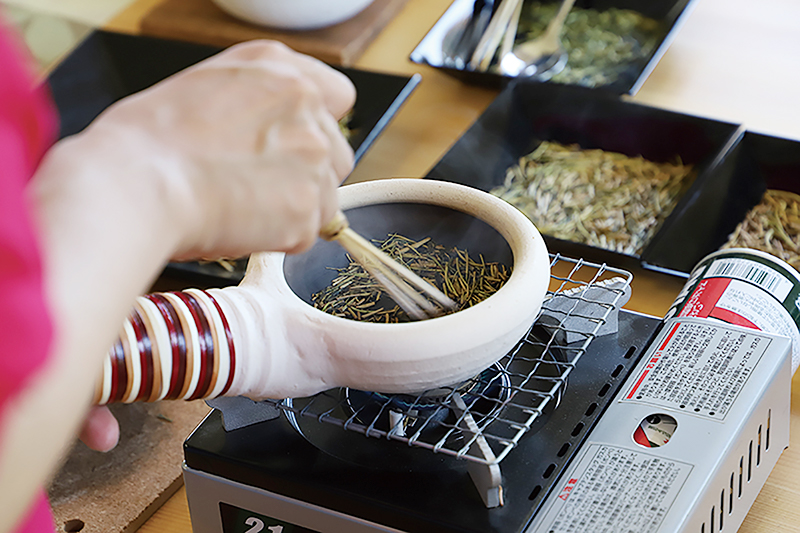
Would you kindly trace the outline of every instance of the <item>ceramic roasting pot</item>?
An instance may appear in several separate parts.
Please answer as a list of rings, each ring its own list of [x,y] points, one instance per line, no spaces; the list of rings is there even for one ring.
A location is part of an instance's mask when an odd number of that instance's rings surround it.
[[[303,354],[323,353],[325,363],[319,374],[326,387],[341,386],[388,393],[415,392],[456,383],[474,376],[501,358],[526,334],[539,312],[549,284],[549,257],[544,241],[529,219],[507,203],[485,192],[457,184],[424,179],[388,179],[343,186],[340,190],[340,204],[355,230],[368,238],[386,238],[386,230],[415,238],[431,235],[436,243],[468,250],[472,256],[483,252],[487,261],[502,259],[503,248],[507,249],[505,264],[513,267],[511,277],[498,292],[473,307],[445,316],[422,321],[394,324],[381,324],[355,321],[327,314],[310,306],[310,294],[326,286],[335,274],[329,266],[345,266],[345,252],[335,243],[319,241],[308,253],[297,256],[274,253],[255,254],[251,257],[244,280],[236,290],[272,298],[279,303],[286,330]]]

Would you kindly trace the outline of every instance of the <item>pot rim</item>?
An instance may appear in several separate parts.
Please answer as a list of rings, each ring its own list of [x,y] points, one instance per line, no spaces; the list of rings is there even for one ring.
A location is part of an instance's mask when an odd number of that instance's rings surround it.
[[[419,329],[453,327],[452,322],[470,321],[478,319],[475,315],[487,315],[501,311],[508,312],[505,307],[524,298],[532,300],[525,316],[538,313],[549,281],[549,258],[544,241],[532,222],[516,208],[499,198],[483,191],[455,183],[419,178],[392,178],[363,182],[342,186],[339,190],[340,207],[343,211],[364,206],[386,203],[416,203],[440,206],[458,211],[477,218],[495,229],[505,240],[511,249],[513,260],[510,277],[499,290],[484,300],[466,309],[431,319],[398,323],[387,323],[364,322],[336,316],[317,309],[297,295],[287,283],[283,271],[284,254],[266,253],[253,255],[256,262],[266,257],[278,259],[282,282],[296,303],[300,303],[315,320],[330,321],[350,327],[369,329]]]

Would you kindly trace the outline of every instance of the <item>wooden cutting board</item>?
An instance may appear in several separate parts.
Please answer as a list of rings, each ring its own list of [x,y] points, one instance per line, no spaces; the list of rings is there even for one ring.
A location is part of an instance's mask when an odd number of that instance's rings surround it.
[[[120,423],[121,433],[119,443],[115,449],[107,453],[94,452],[79,442],[75,445],[49,487],[48,492],[58,531],[88,533],[133,533],[182,485],[183,442],[210,409],[202,400],[190,402],[168,401],[153,403],[115,404],[110,407]]]
[[[330,27],[307,31],[283,31],[261,27],[241,21],[225,13],[209,0],[165,0],[143,17],[140,30],[144,35],[181,40],[225,47],[241,42],[256,39],[270,39],[279,40],[295,50],[312,56],[331,64],[351,66],[391,19],[402,9],[408,0],[377,0],[352,19]]]

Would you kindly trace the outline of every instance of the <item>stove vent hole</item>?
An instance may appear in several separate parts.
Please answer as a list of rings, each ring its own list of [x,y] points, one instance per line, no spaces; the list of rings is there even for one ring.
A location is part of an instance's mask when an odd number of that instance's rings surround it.
[[[538,484],[533,490],[529,496],[529,500],[535,500],[542,490],[542,487]]]
[[[611,388],[611,384],[605,384],[600,390],[598,393],[599,398],[600,397],[604,397],[608,392]]]
[[[741,454],[737,470],[731,472],[728,486],[720,491],[718,517],[715,505],[711,508],[710,523],[705,521],[700,526],[700,533],[706,533],[706,528],[710,524],[710,533],[720,533],[724,530],[725,522],[725,514],[729,515],[733,513],[735,502],[743,497],[743,485],[751,481],[754,467],[758,468],[761,464],[762,454],[766,454],[769,448],[769,432],[771,421],[771,408],[767,416],[766,423],[758,426],[756,437],[748,443],[746,454]],[[718,528],[714,522],[718,519]],[[727,514],[725,512],[727,506]]]
[[[735,475],[732,471],[730,479],[729,495],[728,514],[732,514],[734,503],[734,483]]]
[[[716,530],[715,525],[715,518],[716,510],[714,506],[713,505],[711,509],[710,524],[710,533],[715,533]]]
[[[624,356],[625,359],[629,359],[633,356],[637,349],[635,346],[631,346],[627,351]]]
[[[744,458],[742,457],[741,456],[739,464],[738,483],[738,498],[742,498],[743,476],[743,464]]]
[[[592,415],[594,413],[598,406],[598,404],[593,402],[594,403],[590,404],[586,411],[584,416],[588,417]]]
[[[771,410],[772,409],[768,410],[768,415],[766,425],[766,426],[765,452],[769,450],[770,442],[770,436],[771,414]]]
[[[761,462],[762,435],[762,427],[760,424],[758,428],[757,441],[757,449],[756,462],[756,466],[759,466]]]
[[[567,442],[566,444],[565,442],[557,453],[557,457],[562,457],[566,454],[569,449],[571,445]]]
[[[610,377],[615,378],[624,370],[624,366],[622,365],[618,365],[612,373]]]
[[[552,475],[555,470],[557,466],[556,464],[550,464],[547,468],[543,474],[543,479],[547,479]]]
[[[581,432],[584,427],[584,423],[583,422],[579,422],[572,431],[571,436],[576,437]]]

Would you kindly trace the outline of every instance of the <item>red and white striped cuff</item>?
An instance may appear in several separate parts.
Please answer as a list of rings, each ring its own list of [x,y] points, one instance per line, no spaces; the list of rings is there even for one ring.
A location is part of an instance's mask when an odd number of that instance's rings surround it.
[[[190,400],[222,396],[231,388],[236,368],[236,353],[229,323],[218,302],[208,292],[196,289],[190,289],[182,292],[156,293],[137,298],[134,306],[122,329],[120,336],[109,351],[104,361],[102,376],[96,387],[94,403],[99,405],[118,402],[155,401],[166,399],[183,399]]]

